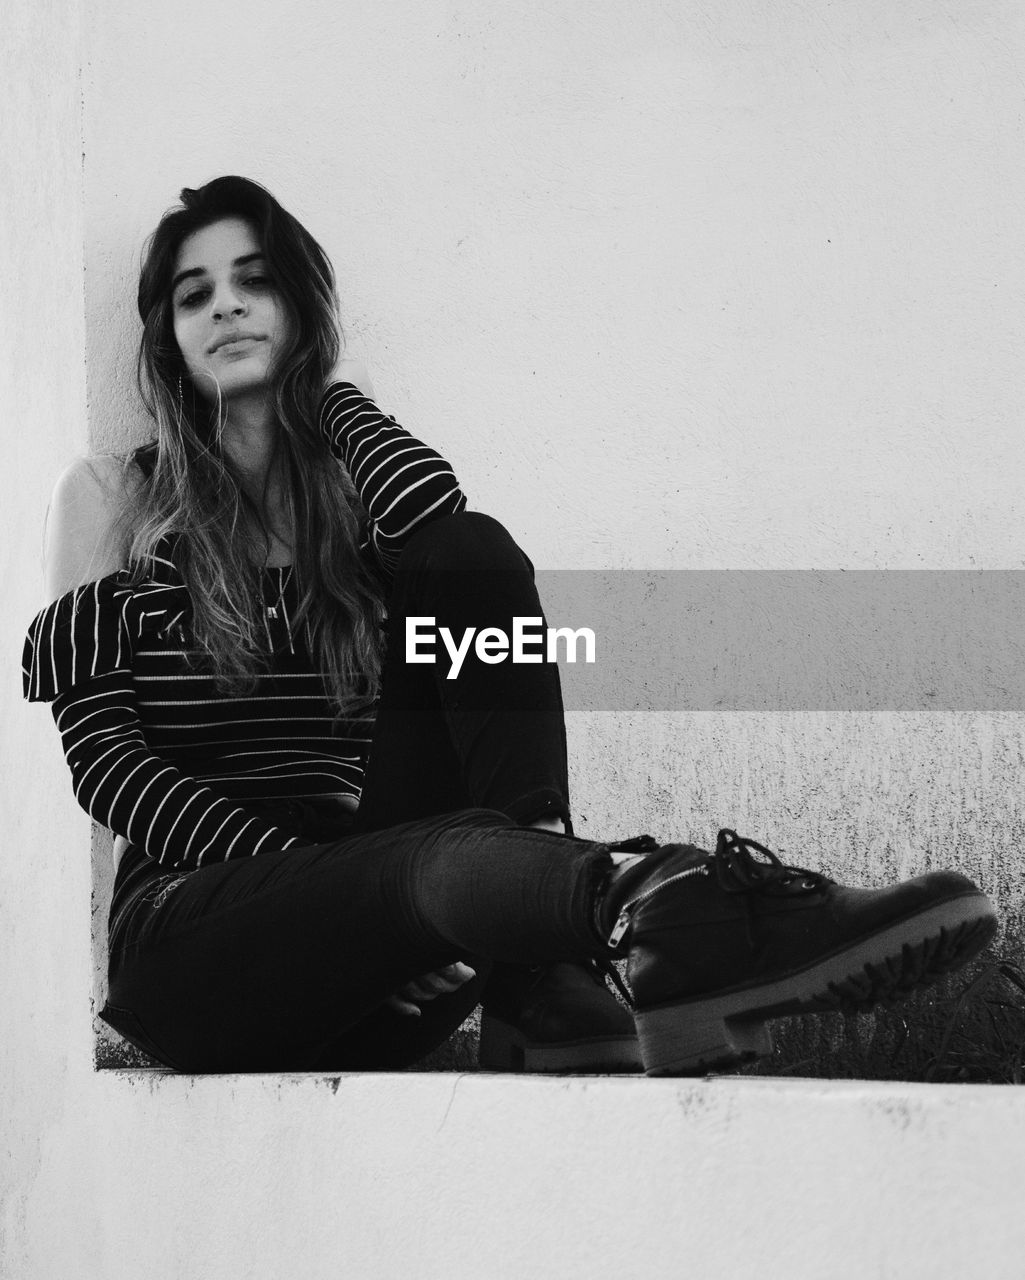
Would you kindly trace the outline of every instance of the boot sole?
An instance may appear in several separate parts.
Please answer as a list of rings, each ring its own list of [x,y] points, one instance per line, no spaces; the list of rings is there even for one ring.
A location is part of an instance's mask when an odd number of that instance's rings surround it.
[[[864,1011],[881,1002],[894,1001],[956,969],[984,949],[997,933],[997,916],[987,898],[980,893],[940,903],[806,967],[745,988],[634,1011],[645,1072],[651,1076],[698,1074],[743,1064],[773,1052],[768,1019],[811,1012],[838,1011],[845,1013]]]
[[[516,1073],[641,1073],[644,1069],[638,1036],[625,1035],[547,1043],[533,1042],[511,1025],[493,1016],[486,1016],[482,1018],[479,1054],[479,1064],[485,1070]]]

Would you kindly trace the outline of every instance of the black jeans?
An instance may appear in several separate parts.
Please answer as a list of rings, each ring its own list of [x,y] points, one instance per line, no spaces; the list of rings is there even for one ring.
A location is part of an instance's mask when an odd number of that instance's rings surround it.
[[[122,1034],[170,1066],[187,1071],[395,1069],[415,1062],[448,1037],[477,1003],[493,962],[533,963],[586,957],[600,950],[591,920],[596,889],[611,865],[607,846],[520,826],[548,813],[569,819],[564,723],[557,669],[547,664],[484,664],[471,653],[453,681],[443,645],[434,666],[405,663],[405,617],[431,616],[458,638],[466,627],[496,626],[511,635],[513,616],[541,616],[531,566],[502,527],[485,515],[467,513],[438,520],[416,533],[403,554],[389,603],[389,649],[361,804],[354,825],[314,802],[285,804],[285,816],[318,843],[172,875],[158,866],[138,890],[110,942],[110,999],[102,1015]],[[461,958],[477,970],[476,979],[425,1004],[420,1018],[394,1013],[384,1002],[409,980]]]

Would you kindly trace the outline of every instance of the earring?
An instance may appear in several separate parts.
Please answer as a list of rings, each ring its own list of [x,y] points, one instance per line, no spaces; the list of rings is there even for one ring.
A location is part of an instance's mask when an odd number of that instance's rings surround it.
[[[178,413],[179,419],[182,419],[184,415],[183,388],[183,384],[181,375],[178,376]]]

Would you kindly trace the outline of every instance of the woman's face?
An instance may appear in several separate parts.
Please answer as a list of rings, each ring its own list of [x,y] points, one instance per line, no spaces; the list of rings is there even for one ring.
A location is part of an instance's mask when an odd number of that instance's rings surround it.
[[[238,217],[219,220],[193,233],[182,242],[174,269],[172,296],[174,333],[186,365],[198,392],[211,399],[218,391],[226,399],[268,390],[277,359],[288,341],[291,326],[280,295],[268,272],[262,249],[250,224]]]

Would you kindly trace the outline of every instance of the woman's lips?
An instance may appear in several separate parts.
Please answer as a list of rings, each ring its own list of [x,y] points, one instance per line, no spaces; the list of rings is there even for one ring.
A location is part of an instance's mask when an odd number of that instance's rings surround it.
[[[264,340],[260,337],[254,336],[243,336],[218,343],[213,349],[211,354],[237,355],[246,353],[255,345]]]

